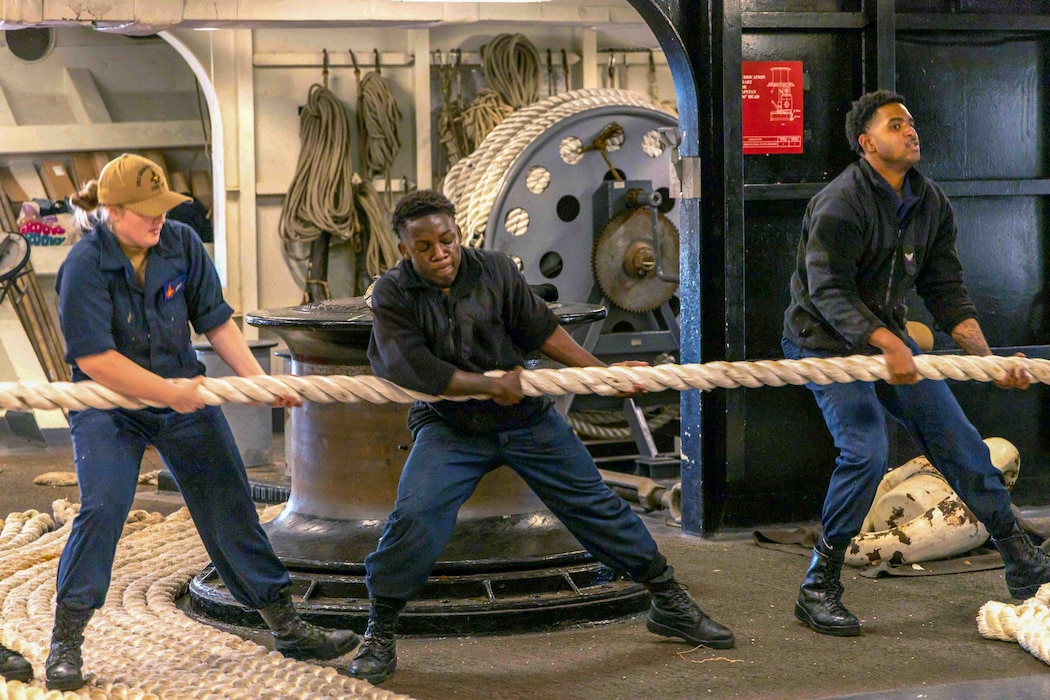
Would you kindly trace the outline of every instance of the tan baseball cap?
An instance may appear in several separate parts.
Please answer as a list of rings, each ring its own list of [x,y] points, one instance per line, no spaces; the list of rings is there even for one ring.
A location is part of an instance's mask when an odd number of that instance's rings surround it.
[[[181,203],[191,201],[189,197],[170,191],[162,170],[153,162],[141,156],[126,153],[106,164],[100,175],[98,183],[98,200],[100,204],[121,206],[144,216],[157,217]]]

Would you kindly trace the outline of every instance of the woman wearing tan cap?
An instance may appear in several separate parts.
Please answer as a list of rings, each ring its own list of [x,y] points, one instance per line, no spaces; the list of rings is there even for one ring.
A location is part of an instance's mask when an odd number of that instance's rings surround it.
[[[219,407],[205,405],[198,391],[205,370],[192,349],[189,325],[205,335],[216,352],[240,377],[264,374],[232,318],[232,309],[223,298],[219,278],[198,237],[189,226],[164,219],[168,210],[189,198],[170,191],[161,169],[141,156],[125,154],[112,161],[72,200],[92,221],[92,229],[71,250],[58,274],[59,316],[74,381],[93,380],[114,391],[171,407],[163,408],[70,411],[69,419],[82,505],[59,562],[55,622],[46,669],[47,688],[70,691],[83,685],[81,647],[85,625],[106,598],[117,543],[133,500],[144,450],[149,443],[158,450],[176,481],[212,562],[233,596],[246,607],[257,609],[272,631],[277,650],[295,658],[335,658],[353,649],[360,639],[351,631],[324,630],[303,622],[290,602],[288,573],[271,548],[250,497],[246,473],[228,425]],[[177,384],[165,380],[178,378],[194,380]],[[281,400],[276,405],[293,405],[293,400]]]

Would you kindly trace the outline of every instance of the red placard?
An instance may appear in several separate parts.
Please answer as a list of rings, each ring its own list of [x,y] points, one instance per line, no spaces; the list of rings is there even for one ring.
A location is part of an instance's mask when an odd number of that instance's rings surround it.
[[[801,61],[742,62],[742,112],[743,154],[795,154],[803,152],[803,70]]]

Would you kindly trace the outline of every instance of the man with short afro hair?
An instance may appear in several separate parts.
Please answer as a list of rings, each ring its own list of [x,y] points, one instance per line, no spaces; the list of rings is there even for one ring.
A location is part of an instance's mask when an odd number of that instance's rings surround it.
[[[375,375],[430,396],[489,397],[481,399],[416,402],[407,419],[415,440],[400,477],[397,500],[376,549],[365,561],[370,614],[363,645],[348,667],[349,675],[378,684],[396,669],[395,627],[402,608],[420,591],[454,530],[458,511],[485,474],[504,465],[516,472],[595,559],[645,585],[653,597],[646,623],[650,632],[724,650],[734,645],[733,633],[706,615],[679,582],[638,515],[603,482],[592,457],[549,398],[524,396],[519,378],[525,354],[539,350],[566,367],[605,366],[566,332],[546,304],[533,294],[514,262],[503,252],[463,247],[453,204],[437,191],[419,191],[402,198],[392,216],[403,260],[375,283],[372,296],[373,332],[367,355]],[[484,374],[490,370],[505,370],[499,378]]]

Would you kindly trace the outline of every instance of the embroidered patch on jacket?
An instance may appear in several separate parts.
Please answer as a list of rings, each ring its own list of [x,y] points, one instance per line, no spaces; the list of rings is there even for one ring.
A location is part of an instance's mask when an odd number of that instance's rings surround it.
[[[166,284],[163,289],[163,295],[164,301],[168,301],[174,298],[178,294],[184,291],[187,276],[183,275],[174,279]]]

